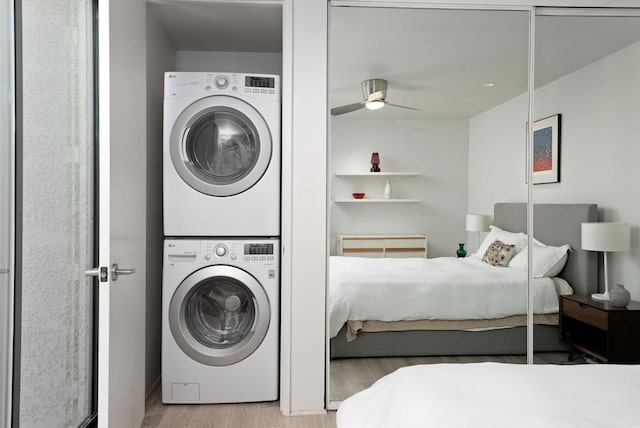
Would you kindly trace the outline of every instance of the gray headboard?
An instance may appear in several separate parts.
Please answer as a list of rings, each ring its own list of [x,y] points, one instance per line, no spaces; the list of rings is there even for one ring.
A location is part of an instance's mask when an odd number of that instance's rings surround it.
[[[597,292],[598,271],[597,252],[581,250],[581,222],[598,222],[597,204],[534,204],[534,220],[533,229],[535,238],[547,245],[557,246],[567,244],[571,245],[571,251],[564,269],[559,275],[570,283],[576,294],[589,294]],[[494,224],[502,229],[513,232],[527,232],[527,208],[526,203],[497,203],[494,207]]]

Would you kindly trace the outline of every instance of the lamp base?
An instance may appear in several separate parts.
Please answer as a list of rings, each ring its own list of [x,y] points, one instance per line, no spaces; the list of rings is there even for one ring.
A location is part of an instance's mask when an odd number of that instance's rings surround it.
[[[592,299],[597,300],[604,301],[608,301],[610,300],[610,296],[608,290],[604,293],[598,294],[592,294],[591,297]]]

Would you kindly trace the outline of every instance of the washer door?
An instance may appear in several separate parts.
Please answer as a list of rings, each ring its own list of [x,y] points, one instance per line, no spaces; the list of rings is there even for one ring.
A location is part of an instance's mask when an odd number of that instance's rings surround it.
[[[270,307],[267,294],[260,284],[253,276],[238,268],[224,265],[205,267],[189,275],[178,287],[171,300],[169,310],[169,321],[172,334],[180,348],[193,359],[203,364],[214,366],[224,366],[236,363],[250,355],[259,347],[267,332],[270,322]]]
[[[197,101],[186,108],[180,115],[173,126],[170,139],[170,151],[173,164],[180,177],[195,190],[211,196],[229,196],[241,193],[249,189],[258,182],[268,168],[272,153],[272,138],[268,127],[264,119],[253,106],[239,99],[227,96],[211,96]]]

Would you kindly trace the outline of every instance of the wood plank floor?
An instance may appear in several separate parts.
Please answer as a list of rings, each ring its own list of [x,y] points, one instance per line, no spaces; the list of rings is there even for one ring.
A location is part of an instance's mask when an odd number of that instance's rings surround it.
[[[308,416],[281,416],[278,402],[204,405],[164,405],[161,400],[161,389],[159,384],[148,398],[142,428],[236,428],[336,428],[335,411],[328,411],[326,415]],[[484,362],[489,361],[512,363],[526,363],[525,356],[460,356],[458,357],[417,357],[395,358],[366,358],[333,360],[330,365],[331,387],[330,397],[332,401],[341,401],[353,394],[368,387],[381,377],[403,366],[419,364]],[[541,364],[559,364],[567,361],[567,353],[544,353],[534,355],[534,362]]]
[[[526,356],[520,355],[514,356],[507,355],[503,356],[451,356],[417,357],[371,358],[360,358],[332,360],[330,364],[330,391],[329,396],[331,401],[341,401],[354,394],[369,387],[377,380],[401,367],[419,364],[450,363],[497,362],[526,364]],[[534,364],[559,364],[565,362],[568,357],[567,352],[561,353],[538,353],[534,355]]]
[[[151,394],[147,400],[145,416],[141,428],[177,428],[181,427],[198,428],[336,428],[335,411],[329,411],[326,415],[308,416],[282,416],[278,402],[203,405],[166,405],[162,403],[160,385]]]

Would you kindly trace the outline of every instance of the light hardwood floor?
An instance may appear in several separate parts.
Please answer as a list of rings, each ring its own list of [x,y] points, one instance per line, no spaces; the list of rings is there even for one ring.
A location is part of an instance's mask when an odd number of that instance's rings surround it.
[[[329,396],[331,401],[341,401],[354,394],[369,387],[377,380],[401,367],[419,364],[450,363],[497,362],[526,364],[526,356],[522,355],[513,356],[506,355],[504,356],[451,356],[417,357],[371,358],[337,359],[330,362],[330,392]],[[568,353],[538,353],[534,355],[534,364],[559,364],[567,361]]]
[[[326,415],[308,416],[283,416],[280,411],[278,402],[230,404],[200,405],[168,405],[162,404],[160,387],[158,385],[147,400],[145,416],[141,428],[157,427],[162,428],[177,428],[181,427],[198,428],[336,428],[335,411],[329,411]]]
[[[199,405],[166,405],[162,404],[159,384],[148,398],[142,428],[176,428],[180,427],[201,428],[336,428],[336,411],[328,411],[326,415],[308,416],[281,416],[278,402],[231,404]],[[419,364],[484,362],[489,361],[512,363],[526,363],[526,356],[461,356],[457,357],[415,357],[393,358],[366,358],[333,360],[330,365],[331,387],[331,401],[341,401],[351,395],[368,387],[381,377],[403,366]],[[568,353],[544,353],[535,355],[534,362],[541,364],[560,364],[566,362]]]

